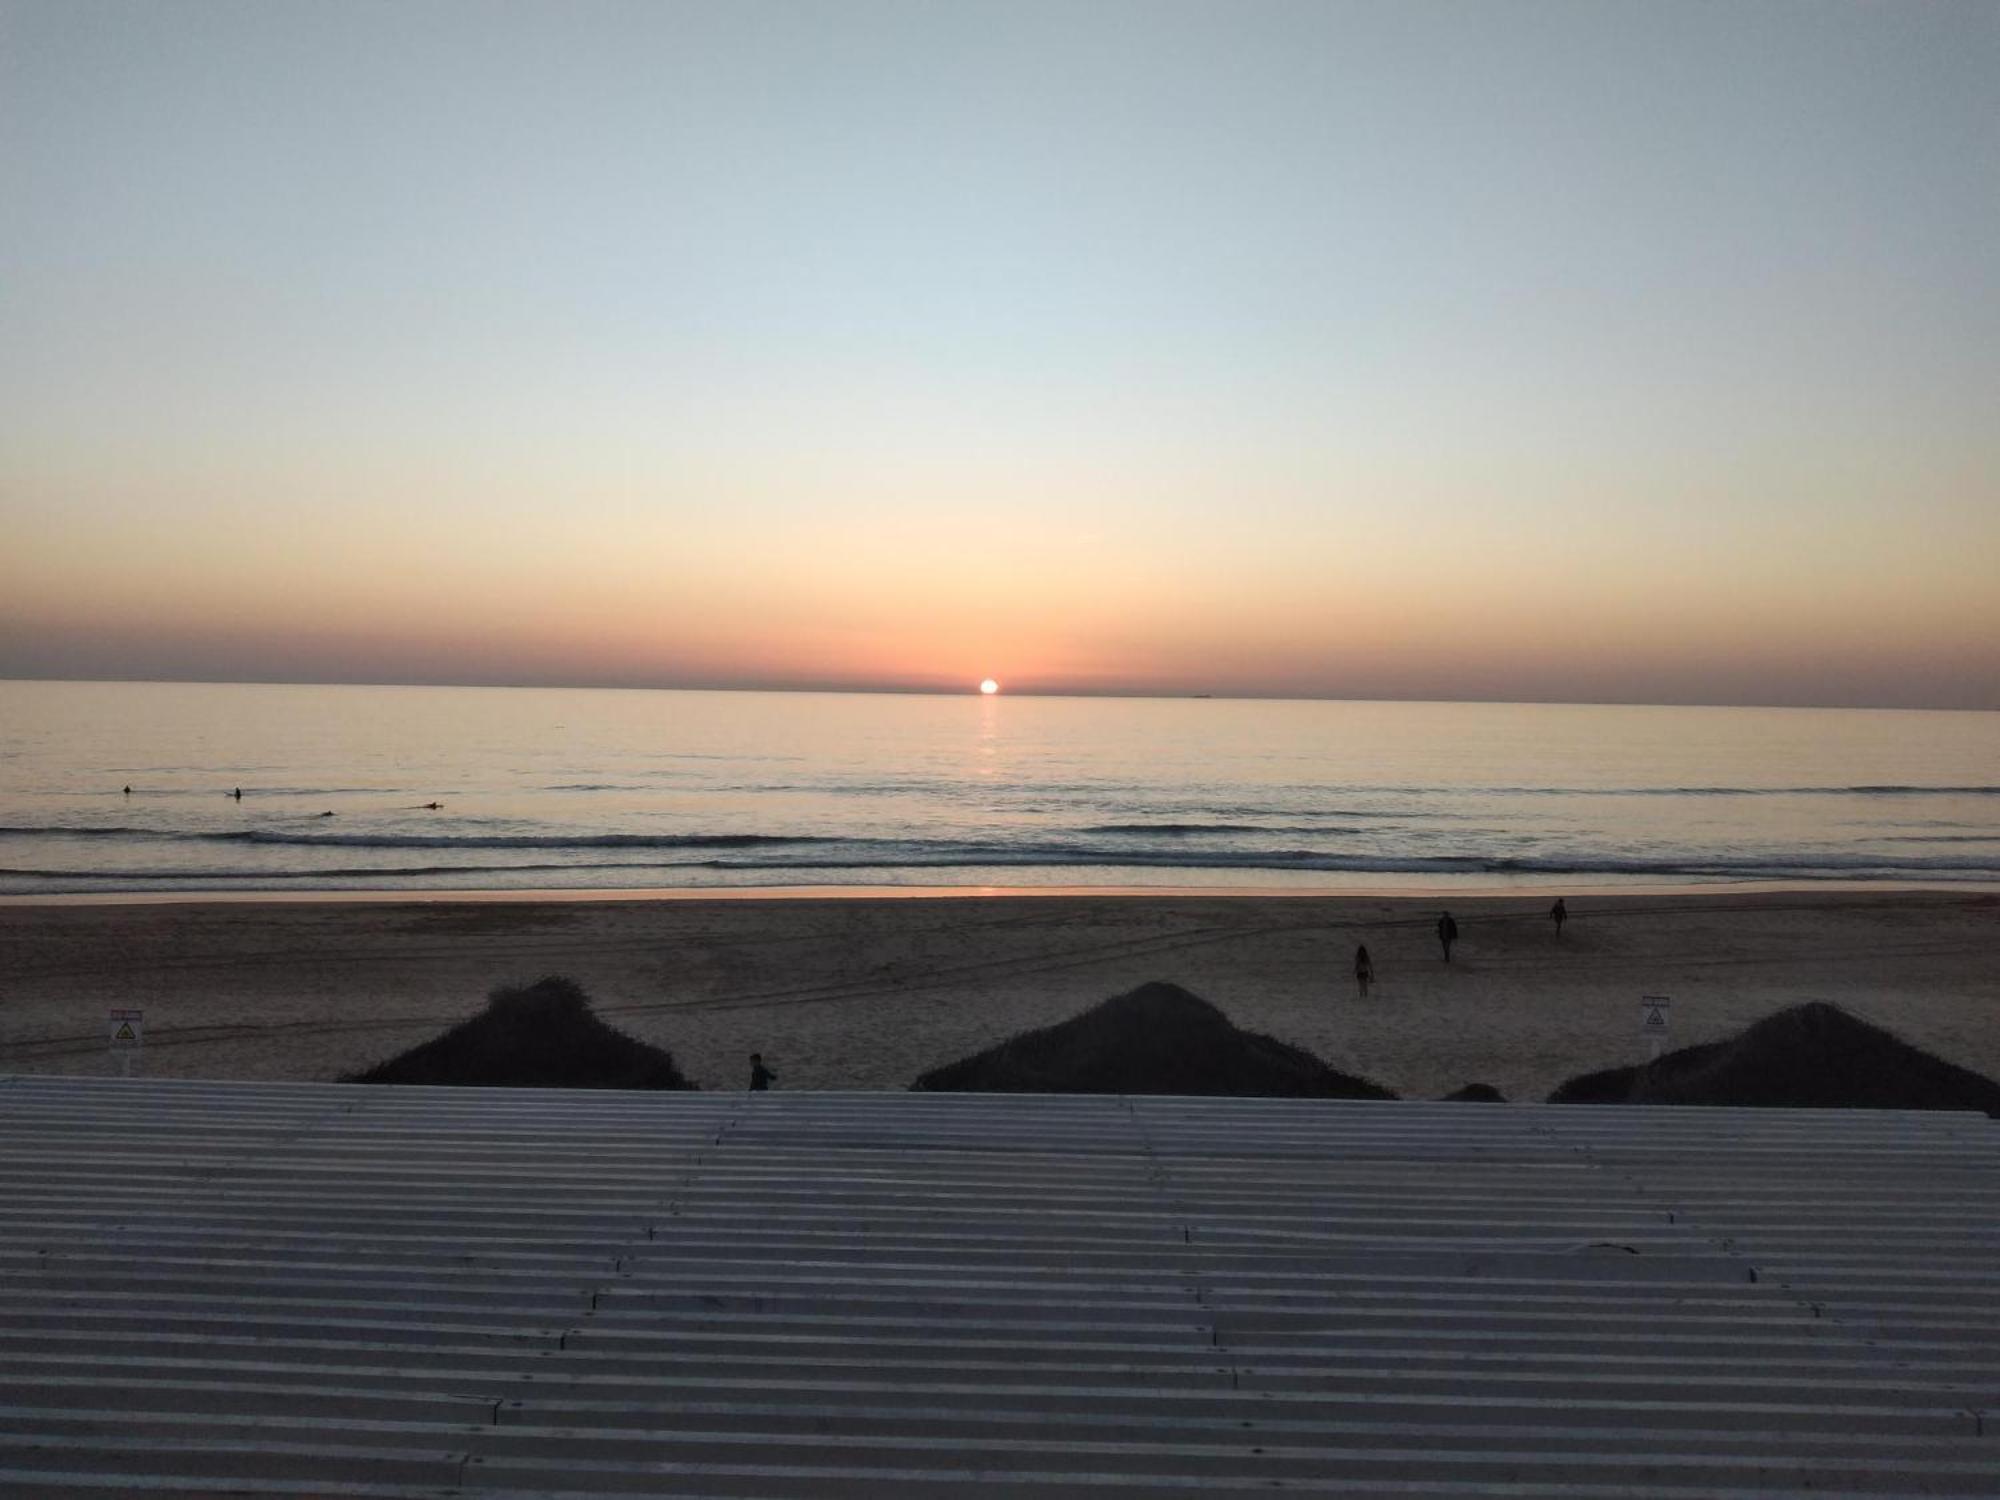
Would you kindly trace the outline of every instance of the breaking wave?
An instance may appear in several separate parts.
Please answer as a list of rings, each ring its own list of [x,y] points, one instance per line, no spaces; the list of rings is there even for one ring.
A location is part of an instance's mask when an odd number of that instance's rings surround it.
[[[797,839],[722,836],[732,841],[656,840],[650,845],[608,845],[600,841],[521,843],[504,847],[576,849],[580,858],[552,860],[328,864],[308,868],[142,867],[71,869],[0,867],[0,877],[99,888],[112,884],[170,887],[205,883],[235,886],[316,881],[553,875],[585,880],[611,872],[649,872],[657,877],[743,872],[892,877],[899,872],[1028,868],[1472,876],[1608,876],[1662,880],[1872,880],[2000,881],[2000,857],[1900,856],[1818,853],[1776,856],[1649,858],[1553,853],[1534,856],[1376,855],[1309,850],[1157,850],[1089,844],[958,845]],[[616,847],[687,850],[701,858],[607,859],[589,857],[594,852]],[[794,856],[776,855],[775,845],[798,845]],[[732,857],[721,849],[759,850]]]

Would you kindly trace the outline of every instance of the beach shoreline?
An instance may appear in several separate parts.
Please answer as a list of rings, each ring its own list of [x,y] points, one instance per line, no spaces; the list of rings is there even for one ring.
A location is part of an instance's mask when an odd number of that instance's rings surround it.
[[[1471,1081],[1495,1084],[1511,1099],[1538,1099],[1573,1073],[1639,1060],[1636,1003],[1646,993],[1673,997],[1673,1047],[1717,1038],[1794,1003],[1826,999],[1962,1066],[2000,1076],[2000,894],[1953,889],[1600,892],[1565,886],[1571,920],[1559,940],[1546,916],[1552,892],[1449,896],[1016,892],[867,898],[796,890],[781,895],[615,899],[571,890],[546,896],[370,893],[363,899],[108,901],[0,905],[0,1072],[117,1073],[104,1026],[109,1009],[144,1009],[146,1076],[328,1080],[381,1060],[477,1012],[491,989],[559,972],[581,982],[607,1021],[673,1053],[704,1088],[738,1088],[748,1052],[764,1051],[787,1088],[903,1088],[921,1072],[1030,1028],[1052,1024],[1149,979],[1172,980],[1218,1005],[1239,1025],[1276,1036],[1410,1097],[1437,1097]],[[1452,964],[1443,964],[1431,926],[1448,904],[1463,933]],[[1369,1000],[1356,998],[1351,965],[1357,943],[1369,945],[1378,976]]]
[[[1865,880],[1671,880],[1608,884],[1551,876],[1530,882],[1394,885],[1346,883],[1319,886],[1050,884],[1009,886],[991,885],[812,884],[720,887],[641,887],[423,888],[92,891],[0,894],[0,907],[148,906],[513,903],[621,903],[671,901],[1094,899],[1408,900],[1433,903],[1467,899],[1604,898],[1669,896],[1875,893],[2000,894],[2000,883],[1965,881]]]

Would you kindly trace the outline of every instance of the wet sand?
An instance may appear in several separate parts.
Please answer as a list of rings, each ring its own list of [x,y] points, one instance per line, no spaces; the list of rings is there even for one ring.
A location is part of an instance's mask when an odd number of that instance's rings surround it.
[[[1813,890],[1568,896],[1571,919],[1560,941],[1546,917],[1550,894],[1449,899],[1462,936],[1448,967],[1432,934],[1437,898],[1136,894],[858,898],[237,901],[0,905],[0,1072],[115,1074],[105,1017],[111,1007],[144,1008],[146,1076],[326,1080],[394,1054],[481,1008],[488,989],[561,972],[583,983],[608,1021],[672,1052],[703,1087],[741,1087],[749,1051],[762,1050],[787,1088],[902,1088],[920,1072],[1154,978],[1178,982],[1220,1006],[1240,1025],[1268,1032],[1411,1097],[1435,1097],[1473,1080],[1498,1085],[1511,1099],[1539,1099],[1568,1075],[1645,1056],[1637,1019],[1642,994],[1671,996],[1672,1046],[1711,1039],[1805,999],[1828,1000],[1962,1066],[2000,1077],[2000,897],[1990,893]],[[1369,1000],[1357,1000],[1351,970],[1356,943],[1368,944],[1378,975]]]

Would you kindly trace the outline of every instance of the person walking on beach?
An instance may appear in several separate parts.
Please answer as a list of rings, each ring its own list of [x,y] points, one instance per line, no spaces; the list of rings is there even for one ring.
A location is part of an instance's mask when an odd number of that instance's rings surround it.
[[[750,1054],[751,1072],[749,1087],[750,1091],[767,1091],[778,1076],[764,1065],[760,1052]]]
[[[1357,982],[1360,999],[1368,998],[1369,986],[1373,978],[1373,970],[1372,961],[1365,945],[1358,945],[1354,961],[1354,972]]]
[[[1558,941],[1560,941],[1563,925],[1567,917],[1566,905],[1564,899],[1559,896],[1550,909],[1549,915],[1554,925]]]
[[[1436,928],[1443,952],[1444,962],[1450,963],[1452,946],[1458,935],[1458,928],[1450,913],[1446,910],[1439,918]]]

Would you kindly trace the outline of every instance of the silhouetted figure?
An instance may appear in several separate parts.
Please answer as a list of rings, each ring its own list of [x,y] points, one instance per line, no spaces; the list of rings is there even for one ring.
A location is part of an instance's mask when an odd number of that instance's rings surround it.
[[[1458,926],[1448,911],[1441,914],[1436,927],[1437,934],[1443,951],[1444,962],[1450,963],[1452,946],[1458,936]]]
[[[326,810],[317,815],[319,818],[330,818],[336,815],[332,810]]]
[[[231,794],[234,800],[241,801],[243,797],[243,793],[241,787],[236,787]]]
[[[1354,961],[1354,972],[1358,987],[1360,998],[1367,999],[1369,986],[1374,976],[1372,960],[1365,945],[1358,945]]]
[[[132,787],[128,784],[123,787],[123,794],[127,796],[132,795]]]
[[[765,1066],[760,1053],[750,1054],[751,1072],[749,1087],[751,1091],[766,1091],[777,1078],[776,1074]]]
[[[1549,916],[1554,925],[1558,940],[1560,940],[1563,926],[1567,918],[1566,905],[1564,899],[1559,897],[1550,909]]]

